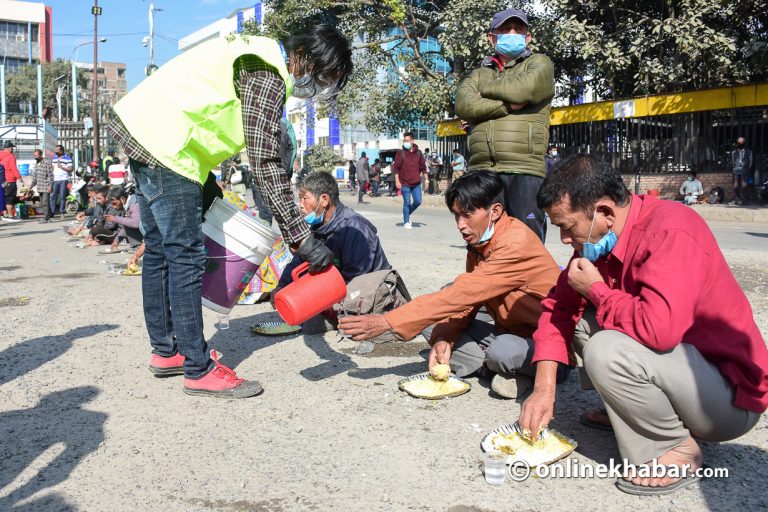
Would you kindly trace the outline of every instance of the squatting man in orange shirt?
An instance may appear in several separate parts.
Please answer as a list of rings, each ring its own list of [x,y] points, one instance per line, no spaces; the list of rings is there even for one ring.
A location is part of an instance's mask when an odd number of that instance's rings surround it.
[[[436,324],[430,333],[424,332],[432,347],[429,357],[430,370],[437,364],[449,364],[456,376],[493,376],[491,386],[496,393],[507,398],[516,398],[532,388],[533,371],[531,360],[533,353],[532,336],[541,313],[540,302],[556,283],[559,269],[537,235],[522,222],[507,215],[504,210],[503,183],[495,172],[478,171],[462,176],[453,182],[446,195],[446,203],[467,246],[466,272],[458,276],[452,284],[437,292],[416,298],[409,303],[382,315],[348,316],[340,320],[339,329],[356,340],[370,339],[391,330],[405,339],[412,339],[430,325]],[[569,365],[561,364],[558,370],[558,382],[566,377]],[[488,314],[477,316],[483,306]]]

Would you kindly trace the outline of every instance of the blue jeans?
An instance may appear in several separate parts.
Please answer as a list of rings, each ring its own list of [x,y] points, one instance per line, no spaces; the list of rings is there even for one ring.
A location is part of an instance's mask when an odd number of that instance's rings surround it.
[[[67,186],[68,180],[58,180],[52,182],[52,192],[50,195],[49,202],[50,210],[48,214],[51,217],[57,213],[57,211],[63,215],[66,211],[66,200],[68,193]],[[58,208],[56,207],[58,202]]]
[[[401,188],[404,203],[403,208],[403,214],[404,222],[408,224],[410,216],[422,203],[422,196],[421,185],[409,186],[403,184]],[[411,197],[412,196],[413,200],[411,203]]]
[[[271,226],[273,219],[273,215],[267,204],[256,185],[254,184],[252,187],[252,194],[254,201],[255,205],[258,209],[259,218],[265,221]]]
[[[202,231],[203,200],[201,186],[167,169],[159,167],[153,168],[132,160],[131,167],[135,178],[141,215],[141,225],[144,232],[145,252],[143,260],[142,291],[145,322],[154,354],[165,357],[180,353],[185,357],[184,372],[186,378],[200,378],[214,367],[203,333],[201,283],[206,259]]]

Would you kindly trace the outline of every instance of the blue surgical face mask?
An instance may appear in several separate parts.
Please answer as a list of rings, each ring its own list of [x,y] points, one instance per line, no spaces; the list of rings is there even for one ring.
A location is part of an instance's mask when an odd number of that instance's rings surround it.
[[[510,58],[516,58],[526,49],[526,35],[520,34],[497,34],[497,41],[495,47],[496,52]]]
[[[315,92],[314,84],[311,75],[306,74],[297,79],[292,76],[290,78],[294,78],[293,89],[291,95],[300,99],[307,99],[312,97]]]
[[[558,152],[556,151],[552,151],[551,154],[552,157],[555,158],[558,156]]]
[[[412,147],[412,143],[408,142],[404,142],[402,146],[404,150],[410,150]]]
[[[324,211],[320,214],[317,213],[320,207],[318,205],[318,208],[304,217],[305,222],[310,226],[314,226],[318,225],[322,223],[324,219]]]
[[[592,222],[588,236],[588,241],[583,244],[583,248],[580,252],[581,256],[593,263],[597,261],[600,257],[607,256],[613,249],[617,242],[617,238],[614,232],[611,230],[595,243],[590,243],[591,232],[594,225],[594,221],[597,213],[594,213]]]
[[[475,245],[477,246],[485,243],[492,238],[495,231],[495,225],[491,219],[492,217],[492,213],[490,218],[489,216],[489,224],[481,238]]]
[[[694,178],[689,176],[687,179],[689,180],[687,181],[693,181],[694,179]]]

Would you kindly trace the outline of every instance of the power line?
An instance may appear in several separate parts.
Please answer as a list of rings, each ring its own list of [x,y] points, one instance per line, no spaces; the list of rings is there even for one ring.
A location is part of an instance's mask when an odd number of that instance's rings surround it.
[[[157,32],[155,32],[155,35],[170,42],[172,42],[176,43],[180,40],[171,37],[169,36],[164,35]]]
[[[52,36],[67,37],[78,37],[94,35],[92,30],[88,32],[74,33],[53,33]],[[114,33],[100,34],[100,36],[111,37],[129,36],[140,35],[146,34],[148,32],[134,32],[132,33]]]

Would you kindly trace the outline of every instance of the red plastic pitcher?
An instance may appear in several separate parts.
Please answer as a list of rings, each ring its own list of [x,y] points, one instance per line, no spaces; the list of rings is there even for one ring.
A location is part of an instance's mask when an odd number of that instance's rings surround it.
[[[275,297],[275,307],[284,321],[291,325],[299,325],[309,319],[343,300],[346,296],[346,285],[343,278],[335,266],[331,265],[321,272],[314,274],[307,273],[309,267],[308,263],[304,262],[294,269],[291,274],[293,282],[278,292]]]

